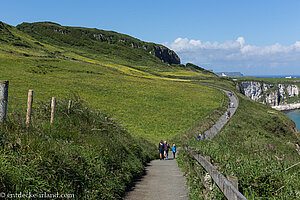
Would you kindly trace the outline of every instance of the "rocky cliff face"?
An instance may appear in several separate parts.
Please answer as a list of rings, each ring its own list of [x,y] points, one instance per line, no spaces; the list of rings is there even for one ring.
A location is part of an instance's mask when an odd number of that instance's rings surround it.
[[[146,51],[149,51],[149,53],[157,57],[164,62],[166,62],[170,64],[180,64],[180,59],[178,55],[173,51],[167,48],[167,47],[156,45],[153,46],[153,51],[152,48],[148,45],[131,42],[128,46],[129,46],[132,48],[142,48]],[[100,42],[112,41],[115,39],[111,36],[106,36],[102,34],[94,34],[93,37],[97,40],[102,41]],[[126,39],[119,39],[118,42],[120,43],[127,44],[127,43]]]
[[[252,99],[253,100],[258,101],[261,97],[263,93],[263,88],[261,83],[259,82],[255,82],[249,81],[251,82],[242,82],[240,86],[240,92],[246,96]]]
[[[299,93],[299,89],[297,85],[285,84],[269,84],[256,81],[244,81],[238,83],[238,87],[240,92],[251,99],[268,105],[275,106],[281,105],[286,103],[287,99],[291,97],[298,97]]]
[[[149,53],[157,57],[164,62],[171,64],[180,64],[180,59],[178,55],[173,51],[164,46],[154,45],[154,46],[140,43],[131,42],[127,43],[129,42],[125,39],[123,37],[122,39],[118,39],[117,43],[118,42],[128,46],[132,48],[141,48],[145,50],[145,51],[149,51]],[[97,40],[103,42],[113,41],[115,40],[113,36],[109,36],[102,34],[93,34],[93,37]]]
[[[158,46],[154,46],[154,55],[163,61],[168,63],[171,64],[180,64],[180,59],[178,55],[173,51],[165,47]]]
[[[289,96],[290,97],[298,96],[299,94],[299,88],[295,85],[288,85],[286,89],[287,89]]]

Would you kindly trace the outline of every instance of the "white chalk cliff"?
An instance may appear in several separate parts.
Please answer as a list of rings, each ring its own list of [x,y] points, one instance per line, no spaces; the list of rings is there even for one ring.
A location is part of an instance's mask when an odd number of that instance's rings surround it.
[[[273,106],[280,106],[285,105],[287,104],[287,100],[291,97],[298,97],[299,95],[299,88],[297,85],[289,84],[277,83],[279,84],[270,84],[257,81],[243,81],[238,83],[238,88],[241,93],[253,100],[265,104]],[[284,106],[288,109],[290,109],[294,108],[294,106],[290,106],[291,108],[288,107],[288,106]],[[300,102],[296,102],[294,103],[298,103]]]

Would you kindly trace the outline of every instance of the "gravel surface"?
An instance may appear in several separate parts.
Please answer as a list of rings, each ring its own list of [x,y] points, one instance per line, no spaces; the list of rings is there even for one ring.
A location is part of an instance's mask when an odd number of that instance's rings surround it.
[[[125,200],[160,200],[158,199],[167,200],[187,200],[188,198],[187,193],[188,195],[188,190],[186,186],[186,181],[184,176],[177,164],[176,160],[170,159],[168,160],[152,160],[146,168],[146,175],[139,180],[135,182],[135,185],[130,192],[129,191],[125,197]]]

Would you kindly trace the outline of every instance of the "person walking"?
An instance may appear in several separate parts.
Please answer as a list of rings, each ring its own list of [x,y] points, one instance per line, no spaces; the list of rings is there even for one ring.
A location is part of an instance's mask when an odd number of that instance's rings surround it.
[[[231,114],[229,109],[228,114],[228,118],[230,118],[230,114]]]
[[[170,148],[171,148],[169,143],[167,143],[167,152],[166,150],[167,157],[168,159],[168,153]]]
[[[176,152],[176,145],[174,144],[172,145],[173,159],[177,159],[175,158]]]
[[[160,160],[164,159],[164,144],[162,140],[161,140],[159,144],[158,148],[160,155]]]
[[[197,140],[201,140],[201,133],[199,133],[198,137],[197,135]]]
[[[168,147],[167,146],[167,141],[164,141],[164,155],[165,159],[168,159],[167,154]]]

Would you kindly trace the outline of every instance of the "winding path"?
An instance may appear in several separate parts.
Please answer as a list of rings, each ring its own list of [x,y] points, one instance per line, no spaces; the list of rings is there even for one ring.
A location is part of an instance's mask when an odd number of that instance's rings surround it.
[[[226,113],[224,113],[218,120],[210,129],[205,132],[207,138],[211,139],[215,137],[222,129],[227,123],[229,120],[230,119],[226,119]],[[233,96],[229,96],[230,102],[233,103],[234,106],[229,108],[231,117],[233,116],[236,111],[238,107],[238,101],[235,95],[231,95]],[[223,90],[227,95],[229,92],[230,91]]]
[[[145,174],[140,180],[136,181],[134,187],[129,191],[125,197],[125,200],[156,200],[160,199],[167,200],[188,200],[188,189],[186,185],[186,180],[183,174],[179,168],[175,159],[170,159],[168,160],[152,160],[149,164],[145,169]],[[206,133],[207,138],[211,139],[225,126],[228,121],[224,113],[219,119]],[[235,96],[230,96],[230,101],[234,103],[234,108],[229,108],[232,116],[235,112],[238,106],[238,101]],[[227,95],[230,91],[223,90]]]

